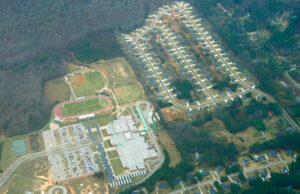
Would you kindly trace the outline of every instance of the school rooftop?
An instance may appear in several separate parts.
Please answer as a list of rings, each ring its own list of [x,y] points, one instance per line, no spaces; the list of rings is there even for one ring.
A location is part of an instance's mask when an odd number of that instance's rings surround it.
[[[156,158],[158,157],[158,153],[154,149],[150,149],[143,136],[141,136],[139,132],[126,132],[128,133],[123,133],[115,134],[110,140],[111,145],[113,146],[117,146],[117,151],[121,161],[123,168],[127,168],[131,171],[137,170],[141,170],[145,168],[145,163],[144,165],[146,159]]]
[[[136,131],[137,129],[133,120],[131,116],[122,116],[118,119],[113,121],[107,126],[106,130],[108,135],[111,135],[115,133],[122,133],[132,131]]]

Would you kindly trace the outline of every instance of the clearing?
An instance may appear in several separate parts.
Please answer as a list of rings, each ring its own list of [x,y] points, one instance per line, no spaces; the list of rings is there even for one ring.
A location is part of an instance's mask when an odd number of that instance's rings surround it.
[[[124,57],[118,57],[113,59],[104,61],[102,60],[98,61],[96,64],[92,64],[94,65],[94,67],[101,69],[102,72],[106,75],[109,80],[109,84],[112,88],[113,85],[114,87],[124,85],[129,83],[135,80],[135,78],[132,71],[130,66]]]
[[[64,80],[63,77],[59,77],[61,78],[58,78],[45,82],[43,92],[43,98],[44,102],[51,104],[52,104],[58,101],[59,102],[65,101],[70,97],[70,93],[69,89]]]
[[[119,87],[113,88],[113,90],[116,96],[117,100],[120,106],[121,105],[122,105],[138,101],[143,99],[143,90],[140,85],[136,82],[133,83]]]
[[[182,159],[180,154],[175,144],[172,140],[167,131],[165,130],[158,130],[155,132],[157,132],[159,139],[160,143],[162,144],[164,148],[166,148],[169,154],[171,161],[170,160],[170,165],[171,167],[175,167]]]

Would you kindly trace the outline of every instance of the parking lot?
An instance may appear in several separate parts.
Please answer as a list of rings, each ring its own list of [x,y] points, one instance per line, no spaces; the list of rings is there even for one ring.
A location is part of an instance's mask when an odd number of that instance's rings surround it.
[[[42,133],[45,144],[46,150],[48,150],[48,157],[51,168],[53,173],[54,179],[57,182],[66,180],[72,178],[87,175],[99,171],[99,167],[91,147],[91,141],[88,135],[88,131],[82,123],[72,125],[56,129],[49,130]]]
[[[74,150],[70,151],[69,150],[65,150],[65,152],[58,154],[49,154],[48,156],[50,165],[54,176],[54,180],[57,181],[61,181],[72,178],[85,175],[92,174],[95,172],[99,171],[99,168],[94,155],[92,149],[88,147],[83,147],[85,148],[79,148],[78,150]]]
[[[64,127],[57,129],[45,131],[42,134],[45,144],[46,150],[53,149],[51,148],[61,147],[67,144],[73,143],[77,143],[82,142],[88,140],[88,137],[87,132],[84,127],[82,123],[77,124]]]
[[[191,110],[197,108],[200,112],[204,107],[211,109],[211,105],[220,106],[224,101],[226,105],[235,98],[240,97],[244,100],[248,100],[242,96],[256,88],[254,83],[245,72],[228,53],[217,39],[212,36],[207,30],[203,21],[194,14],[192,8],[189,4],[180,2],[170,6],[165,6],[149,16],[144,26],[128,35],[123,35],[122,38],[131,50],[147,73],[147,79],[154,89],[158,99],[164,102],[170,102],[179,107]],[[210,68],[218,72],[222,76],[229,80],[231,84],[235,84],[237,87],[235,91],[228,89],[224,91],[219,91],[213,88],[215,84],[212,77],[208,76],[208,72],[204,69],[202,64],[198,62],[193,53],[186,45],[186,41],[180,32],[175,30],[171,22],[166,22],[167,18],[172,14],[176,14],[184,26],[187,28],[192,39],[197,41],[201,50],[209,59],[212,63]],[[192,99],[192,101],[184,99],[177,99],[178,93],[173,84],[174,80],[170,72],[170,67],[164,66],[160,56],[161,51],[155,50],[151,43],[151,39],[154,33],[169,57],[170,61],[174,61],[173,66],[177,66],[174,71],[180,72],[180,77],[186,77],[193,85],[195,89],[199,94]]]
[[[103,139],[101,131],[100,131],[98,123],[94,121],[89,121],[87,124],[87,128],[92,142],[93,144],[97,144],[97,147],[98,153],[100,157],[101,161],[101,165],[102,165],[105,172],[106,176],[108,180],[108,181],[112,182],[114,180],[114,176],[110,163],[108,162],[108,158],[103,146]],[[97,138],[95,137],[94,136],[91,130],[91,125],[95,125],[97,132],[98,136]],[[97,143],[97,139],[98,137],[98,141]]]

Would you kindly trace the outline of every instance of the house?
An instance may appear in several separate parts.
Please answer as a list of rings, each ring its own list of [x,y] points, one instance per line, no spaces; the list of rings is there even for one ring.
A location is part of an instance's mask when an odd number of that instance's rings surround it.
[[[266,173],[262,173],[258,175],[262,178],[263,181],[267,179],[268,178],[269,178],[268,174]]]
[[[239,165],[239,164],[235,162],[236,163],[232,163],[228,166],[231,168],[233,167],[231,166]]]
[[[199,170],[200,174],[203,176],[208,176],[210,174],[208,170],[202,171],[204,170]]]
[[[287,132],[293,132],[295,129],[291,127],[288,127],[284,130]]]
[[[227,184],[221,184],[222,189],[225,191],[229,189],[229,185]]]
[[[265,160],[266,159],[265,155],[254,155],[254,159],[257,161]]]
[[[294,157],[295,154],[294,151],[290,150],[287,150],[286,154],[291,157]]]
[[[180,183],[180,182],[183,180],[179,178],[174,180],[173,181],[173,182],[175,185]]]
[[[249,181],[252,181],[257,179],[257,177],[255,176],[250,176],[246,179]]]
[[[283,167],[282,169],[281,167],[281,171],[283,174],[287,174],[288,172],[288,171],[287,167]]]
[[[217,172],[221,172],[223,169],[223,167],[221,166],[217,166],[216,169]]]
[[[274,157],[278,157],[278,154],[276,152],[272,151],[270,153],[269,151],[269,156]]]
[[[210,187],[208,192],[210,193],[208,194],[216,194],[216,189],[215,191],[214,187]]]
[[[159,189],[162,189],[168,187],[168,183],[160,183],[158,186]]]
[[[250,164],[250,160],[246,158],[244,158],[242,162],[242,163],[244,166],[248,166]]]
[[[237,183],[235,184],[242,185],[242,181],[238,180],[234,181]]]

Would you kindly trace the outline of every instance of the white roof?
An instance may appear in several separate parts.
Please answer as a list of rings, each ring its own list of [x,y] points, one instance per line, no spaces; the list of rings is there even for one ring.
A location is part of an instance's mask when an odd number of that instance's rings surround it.
[[[90,118],[95,117],[95,114],[88,114],[84,115],[78,116],[79,120]]]
[[[123,167],[127,168],[131,171],[144,168],[144,160],[146,159],[158,157],[158,153],[153,149],[148,149],[148,144],[146,143],[144,138],[138,133],[132,133],[128,133],[122,134],[118,134],[110,139],[110,142],[112,146],[118,145],[117,150],[119,156]],[[127,137],[129,134],[133,138],[129,139]]]
[[[108,135],[110,135],[116,133],[125,133],[131,131],[136,131],[137,129],[137,127],[135,125],[134,121],[133,121],[131,116],[122,116],[117,120],[115,120],[110,123],[107,127],[106,130]]]

